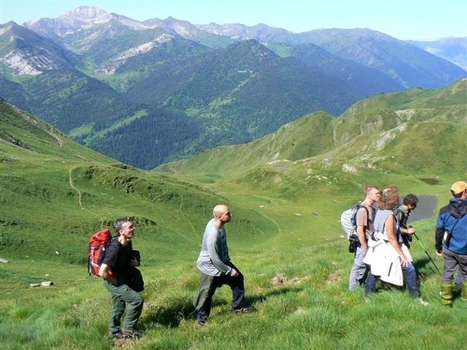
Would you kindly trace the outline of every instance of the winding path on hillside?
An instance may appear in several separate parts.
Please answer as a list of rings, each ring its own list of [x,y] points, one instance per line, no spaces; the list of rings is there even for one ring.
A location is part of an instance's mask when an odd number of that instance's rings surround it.
[[[12,106],[15,111],[28,123],[41,130],[49,135],[56,140],[59,145],[60,148],[63,147],[63,140],[57,136],[54,132],[56,130],[51,124],[50,126],[50,130],[46,129],[46,125],[42,126],[38,121],[32,118],[26,114],[21,110],[18,108],[14,106]]]
[[[281,226],[273,219],[259,210],[253,210],[257,213],[261,215],[270,221],[277,227],[279,235],[282,231]],[[268,197],[251,194],[252,197],[260,199],[265,200],[271,201],[272,199]],[[263,210],[267,208],[265,207],[267,206],[263,205],[258,206]]]
[[[76,187],[74,186],[72,176],[72,168],[70,168],[69,171],[69,183],[71,188],[78,193],[78,203],[81,208],[81,209],[85,209],[83,205],[82,204],[82,194],[80,190]]]
[[[63,140],[57,136],[54,132],[55,129],[51,126],[50,131],[44,130],[46,132],[55,139],[58,143],[60,148],[63,147]]]
[[[166,229],[168,233],[169,232],[170,232],[174,233],[183,238],[187,241],[193,241],[193,235],[188,235],[169,227],[165,225],[160,222],[157,222],[159,226]],[[184,202],[183,195],[181,195],[181,199],[179,207],[179,211],[182,217],[189,223],[192,228],[194,233],[196,233],[196,229],[192,223],[186,216],[183,209]],[[155,197],[151,200],[154,201],[163,197],[169,193],[170,192],[166,191]]]
[[[278,233],[280,234],[281,232],[281,228],[279,224],[273,219],[261,212],[257,211],[255,212],[257,212],[264,217],[272,222],[276,225],[278,229]]]
[[[196,233],[196,230],[194,226],[190,220],[188,219],[184,213],[183,206],[184,198],[182,194],[181,196],[180,204],[179,209],[179,211],[182,215],[185,220],[189,223],[192,228],[194,233]]]
[[[88,211],[89,213],[96,214],[95,212],[92,212],[87,209],[83,206],[82,199],[82,193],[79,188],[76,187],[73,182],[72,174],[73,168],[70,168],[69,171],[69,183],[71,188],[78,193],[78,203],[81,209],[84,210]],[[101,227],[103,227],[104,223],[104,218],[101,216],[97,214],[99,217],[101,221]]]

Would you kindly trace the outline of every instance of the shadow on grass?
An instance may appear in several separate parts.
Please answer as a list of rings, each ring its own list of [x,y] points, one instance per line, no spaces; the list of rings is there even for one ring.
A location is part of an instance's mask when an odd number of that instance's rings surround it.
[[[194,319],[196,318],[196,311],[191,300],[183,299],[179,299],[171,302],[169,306],[160,306],[152,304],[145,305],[145,314],[141,319],[142,324],[146,326],[143,328],[149,328],[156,324],[171,328],[178,328],[183,320]],[[279,287],[266,293],[245,298],[245,305],[251,305],[255,307],[260,303],[265,302],[270,297],[287,293],[300,291],[302,288],[294,287]],[[217,300],[214,295],[212,304],[212,308],[224,306],[224,302]]]
[[[416,260],[413,263],[417,271],[421,278],[426,278],[425,274],[419,272],[423,269],[428,269],[432,272],[428,274],[431,275],[435,275],[439,277],[440,277],[442,268],[437,265],[436,262],[435,258],[430,255],[431,259],[427,256],[426,258]]]
[[[303,288],[296,286],[277,286],[272,290],[262,294],[250,296],[245,297],[245,305],[250,305],[254,306],[260,303],[264,302],[270,297],[285,294],[292,292],[296,292],[294,293],[300,292]]]
[[[434,275],[440,279],[442,274],[443,268],[442,264],[438,267],[437,260],[442,262],[442,260],[438,260],[438,256],[434,256],[433,261],[427,257],[423,259],[417,260],[414,264],[418,272],[422,268],[430,268],[431,272],[429,276]],[[454,277],[453,299],[460,298],[462,293],[462,276],[458,270]],[[420,278],[423,279],[427,277],[423,274],[420,274]]]
[[[426,258],[418,259],[415,261],[413,261],[413,266],[414,264],[417,274],[417,284],[419,289],[425,279],[434,275],[440,278],[440,274],[435,266],[433,265],[436,261],[435,259],[433,263],[427,256]],[[392,291],[390,290],[404,291],[407,289],[405,284],[405,282],[403,286],[399,286],[379,280],[379,287],[380,291],[385,290]],[[421,272],[425,270],[427,272]]]

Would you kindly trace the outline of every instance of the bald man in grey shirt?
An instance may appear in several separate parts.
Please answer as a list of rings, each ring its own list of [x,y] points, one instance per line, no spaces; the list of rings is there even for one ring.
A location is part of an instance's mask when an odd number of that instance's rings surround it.
[[[245,293],[244,282],[244,276],[232,262],[231,262],[227,243],[226,232],[224,225],[231,221],[231,213],[229,209],[226,205],[221,204],[215,206],[213,210],[213,218],[207,223],[203,237],[201,251],[197,261],[197,266],[201,273],[200,284],[200,289],[194,304],[197,314],[198,323],[202,325],[206,324],[210,314],[212,298],[217,288],[225,284],[229,285],[232,291],[232,310],[236,312],[248,312],[252,310],[252,306],[243,306]]]

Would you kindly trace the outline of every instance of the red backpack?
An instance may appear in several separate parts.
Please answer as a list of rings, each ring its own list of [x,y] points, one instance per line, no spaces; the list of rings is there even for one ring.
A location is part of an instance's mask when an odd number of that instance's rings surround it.
[[[109,244],[112,238],[111,232],[107,227],[97,232],[91,236],[89,243],[88,268],[89,275],[94,275],[99,276],[99,270],[104,258],[107,245]]]

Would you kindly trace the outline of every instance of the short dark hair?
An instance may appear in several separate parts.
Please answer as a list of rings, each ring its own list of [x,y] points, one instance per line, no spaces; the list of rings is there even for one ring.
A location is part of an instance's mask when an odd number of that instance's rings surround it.
[[[124,217],[126,218],[120,218],[114,221],[113,227],[115,231],[117,236],[121,235],[120,234],[120,230],[122,229],[124,223],[131,221],[128,217]]]
[[[403,204],[407,206],[408,205],[415,206],[413,207],[417,206],[417,204],[419,200],[417,196],[413,194],[408,194],[404,197],[403,202]]]

